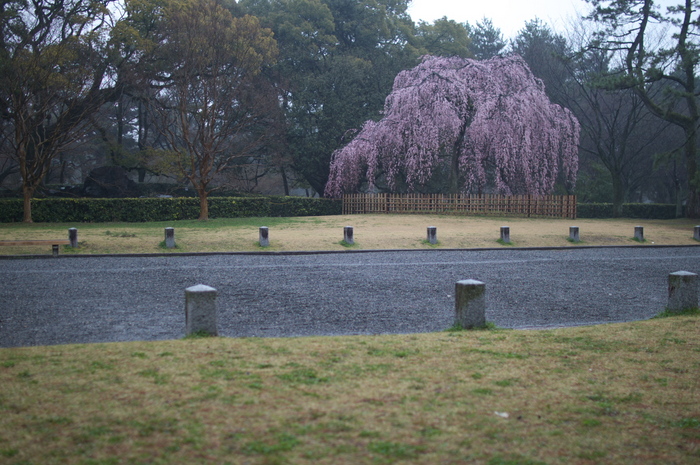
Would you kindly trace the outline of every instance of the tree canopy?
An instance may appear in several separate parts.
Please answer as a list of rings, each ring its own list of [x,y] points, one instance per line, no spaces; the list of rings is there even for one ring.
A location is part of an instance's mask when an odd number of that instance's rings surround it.
[[[144,56],[149,56],[152,66],[145,66],[140,75],[155,91],[149,102],[154,111],[159,115],[157,127],[170,149],[170,156],[164,153],[161,158],[192,183],[200,198],[200,220],[208,219],[207,197],[213,189],[212,182],[217,174],[247,162],[265,130],[259,128],[269,126],[278,107],[277,94],[265,91],[266,83],[259,78],[263,67],[273,63],[277,54],[277,46],[270,30],[261,28],[257,18],[249,15],[235,17],[215,0],[194,0],[187,2],[165,0],[156,11],[157,25],[141,47]]]
[[[698,128],[700,124],[700,93],[697,88],[697,77],[700,64],[700,45],[697,40],[700,29],[699,1],[695,0],[684,0],[678,5],[664,8],[652,0],[588,0],[595,8],[589,18],[603,27],[591,48],[600,48],[614,53],[621,64],[610,73],[606,85],[614,89],[633,89],[649,110],[659,118],[679,127],[685,133],[681,145],[687,180],[687,213],[689,217],[700,218],[700,170],[698,166]],[[657,40],[659,26],[666,28],[664,40]]]
[[[80,138],[89,122],[90,117],[106,102],[114,100],[117,86],[113,72],[118,63],[112,62],[107,32],[107,26],[112,0],[67,0],[63,1],[39,0],[29,2],[15,1],[2,1],[0,8],[0,115],[2,119],[3,150],[18,164],[24,200],[24,222],[32,222],[31,198],[48,171],[53,159],[63,150]]]
[[[402,182],[409,191],[426,185],[435,174],[447,173],[450,192],[481,193],[488,189],[507,194],[546,194],[552,191],[560,171],[567,183],[576,183],[579,124],[571,112],[549,101],[541,81],[533,76],[522,58],[514,55],[482,61],[468,59],[426,56],[420,65],[397,75],[391,94],[386,99],[383,118],[378,122],[369,120],[348,145],[334,153],[325,194],[335,196],[357,189],[365,176],[370,188],[383,180],[391,191],[399,189]]]

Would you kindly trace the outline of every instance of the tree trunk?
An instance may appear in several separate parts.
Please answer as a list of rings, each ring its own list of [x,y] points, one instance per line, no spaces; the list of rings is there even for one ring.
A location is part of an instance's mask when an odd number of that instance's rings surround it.
[[[679,182],[674,182],[675,192],[676,216],[677,219],[683,216],[683,206],[682,189]]]
[[[613,194],[613,217],[621,217],[622,215],[623,205],[625,197],[625,191],[623,183],[620,178],[619,174],[610,173],[612,174]]]
[[[65,183],[65,175],[66,171],[67,163],[66,161],[62,161],[60,166],[59,177],[59,184],[64,185]]]
[[[33,223],[32,216],[32,207],[31,202],[33,195],[34,189],[27,185],[23,185],[22,189],[23,193],[23,223]]]
[[[694,124],[686,127],[686,141],[684,149],[685,153],[688,181],[688,198],[686,208],[686,217],[691,218],[700,218],[700,173],[698,173],[697,160],[697,143],[696,141],[697,135]]]
[[[198,189],[198,193],[200,201],[200,214],[198,220],[202,221],[206,221],[209,219],[208,198],[208,192],[204,189]]]
[[[700,218],[700,193],[697,188],[691,186],[691,189],[689,190],[688,199],[686,206],[686,217],[695,219]]]
[[[282,166],[280,170],[281,170],[281,175],[282,177],[284,190],[285,196],[289,196],[289,188],[288,181],[284,167]]]
[[[460,149],[462,146],[468,125],[472,121],[465,121],[460,128],[460,132],[452,148],[452,151],[450,163],[450,169],[448,182],[449,194],[459,194],[459,176],[460,178],[459,165]]]

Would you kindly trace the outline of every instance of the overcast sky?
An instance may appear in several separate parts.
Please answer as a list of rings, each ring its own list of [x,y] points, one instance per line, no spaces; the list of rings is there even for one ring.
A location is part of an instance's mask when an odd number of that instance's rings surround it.
[[[577,18],[587,13],[591,8],[584,0],[412,0],[408,12],[416,23],[421,20],[431,22],[445,16],[460,23],[468,22],[473,25],[485,17],[491,19],[494,26],[500,29],[506,39],[513,38],[526,22],[536,18],[541,19],[557,31],[561,31],[571,18]]]

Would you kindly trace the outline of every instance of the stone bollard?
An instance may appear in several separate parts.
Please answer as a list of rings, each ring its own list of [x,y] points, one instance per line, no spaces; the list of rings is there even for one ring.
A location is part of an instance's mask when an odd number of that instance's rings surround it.
[[[436,230],[437,228],[433,226],[429,226],[427,229],[427,241],[431,244],[437,244],[438,240],[437,239],[437,234]]]
[[[574,242],[580,242],[579,227],[575,226],[573,226],[569,228],[569,239]]]
[[[170,227],[166,227],[164,231],[165,231],[165,242],[166,248],[172,249],[171,248],[176,248],[175,236],[175,232],[174,228]]]
[[[185,290],[185,297],[186,337],[197,333],[213,336],[218,336],[217,325],[217,311],[216,304],[217,290],[211,287],[200,284],[195,286],[190,287]]]
[[[455,326],[465,329],[470,329],[484,326],[486,322],[485,317],[485,283],[474,280],[463,280],[456,283],[455,294]]]
[[[73,249],[78,247],[78,230],[75,228],[70,228],[68,231],[70,245]]]
[[[60,246],[56,244],[53,244],[52,247],[52,253],[53,257],[58,257],[59,255],[59,248]]]
[[[509,227],[507,226],[502,226],[500,229],[500,240],[504,243],[510,243],[510,234]]]
[[[677,271],[679,272],[670,273],[668,279],[668,303],[667,310],[674,313],[677,313],[698,307],[698,287],[697,274],[684,271]]]
[[[347,244],[352,245],[354,244],[354,234],[353,227],[351,226],[347,226],[345,227],[344,228],[344,240]]]
[[[644,228],[641,226],[635,226],[634,231],[634,239],[640,242],[644,242]]]
[[[270,245],[269,242],[269,228],[265,226],[259,228],[259,243],[260,247],[267,247]]]
[[[700,225],[698,225],[694,227],[694,239],[698,241],[700,241]]]

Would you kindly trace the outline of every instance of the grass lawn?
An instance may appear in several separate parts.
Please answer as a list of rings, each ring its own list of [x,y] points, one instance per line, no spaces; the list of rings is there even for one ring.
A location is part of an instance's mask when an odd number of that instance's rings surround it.
[[[347,250],[342,242],[344,226],[354,226],[355,250],[383,249],[468,248],[501,247],[538,247],[620,245],[700,245],[693,237],[694,220],[683,219],[669,220],[587,220],[504,218],[444,215],[376,215],[361,215],[283,218],[253,218],[219,219],[202,222],[194,220],[150,223],[133,223],[33,224],[11,223],[0,224],[0,240],[29,239],[67,239],[69,227],[78,228],[80,246],[77,250],[64,245],[61,254],[197,252]],[[21,254],[51,254],[50,245],[17,247],[0,247],[0,255]],[[176,249],[163,249],[165,227],[175,227]],[[258,244],[260,226],[269,227],[270,247],[263,249]],[[499,244],[500,226],[510,226],[511,244]],[[568,241],[570,226],[579,226],[582,242],[574,243]],[[436,226],[438,245],[431,245],[426,240],[428,226]],[[638,225],[644,226],[645,243],[634,242],[634,228]]]
[[[199,464],[386,464],[390,463],[453,464],[641,464],[695,464],[700,462],[700,317],[696,314],[624,324],[531,331],[500,330],[448,332],[409,335],[267,339],[200,338],[169,341],[0,349],[0,464]]]

